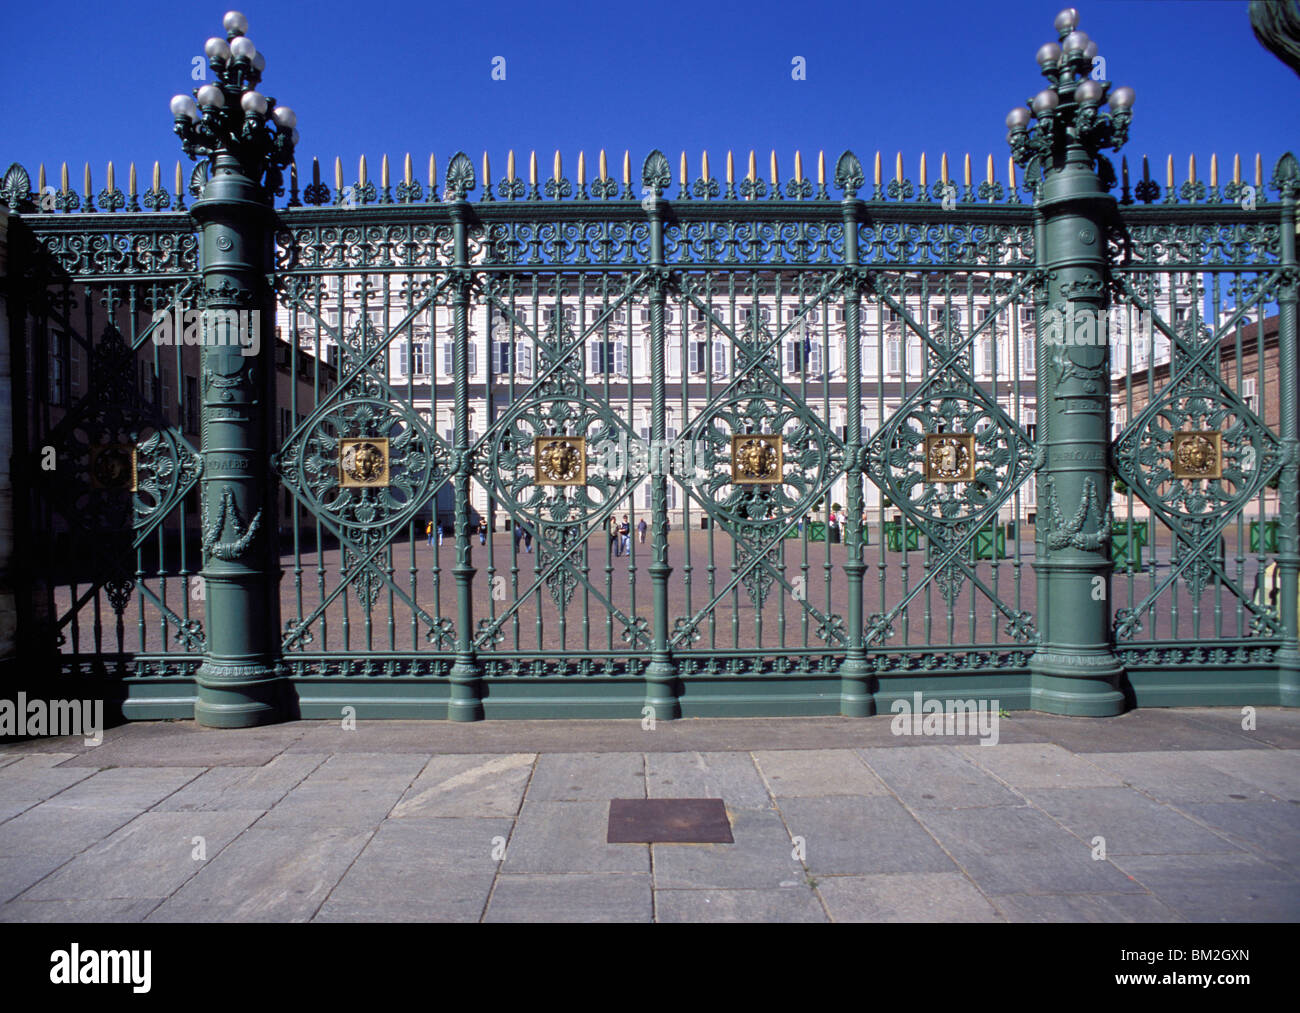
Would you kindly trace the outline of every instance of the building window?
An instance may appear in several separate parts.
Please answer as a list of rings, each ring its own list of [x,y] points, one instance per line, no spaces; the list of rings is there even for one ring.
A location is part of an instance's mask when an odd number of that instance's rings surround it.
[[[795,338],[785,343],[785,366],[786,372],[796,374],[801,373],[809,359],[810,343],[802,338]]]
[[[596,342],[591,345],[591,372],[596,375],[606,375],[611,374],[626,375],[627,371],[626,356],[626,345],[622,342]]]
[[[690,341],[688,345],[688,354],[689,360],[688,364],[689,372],[694,375],[699,375],[705,372],[706,345],[704,341]]]
[[[48,403],[53,406],[65,405],[67,399],[67,376],[65,359],[68,336],[58,331],[50,331],[48,349],[48,372],[49,384]]]
[[[443,345],[443,372],[449,377],[454,376],[454,339],[448,338]],[[474,376],[477,372],[477,346],[471,341],[468,346],[468,374]],[[416,345],[416,374],[421,375],[427,373],[422,354],[422,348],[427,346]]]
[[[715,340],[713,343],[713,371],[715,375],[724,376],[727,374],[727,351],[726,342],[722,340]]]
[[[901,339],[897,337],[887,339],[886,345],[886,370],[889,375],[898,376],[901,372]]]

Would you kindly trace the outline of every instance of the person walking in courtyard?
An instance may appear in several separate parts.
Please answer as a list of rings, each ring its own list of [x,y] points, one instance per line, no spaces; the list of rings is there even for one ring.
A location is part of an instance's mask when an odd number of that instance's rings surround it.
[[[609,534],[610,544],[613,551],[613,555],[617,557],[621,555],[621,544],[619,524],[616,516],[611,516],[609,523]]]
[[[429,547],[434,547],[434,523],[432,519],[426,524],[426,534]]]
[[[479,537],[480,545],[486,545],[487,535],[486,520],[480,519],[477,530]]]
[[[647,538],[648,526],[646,521],[643,517],[638,523],[637,527],[639,543],[645,544]]]
[[[628,515],[624,513],[622,521],[619,527],[619,531],[622,553],[625,555],[630,555],[631,530]]]

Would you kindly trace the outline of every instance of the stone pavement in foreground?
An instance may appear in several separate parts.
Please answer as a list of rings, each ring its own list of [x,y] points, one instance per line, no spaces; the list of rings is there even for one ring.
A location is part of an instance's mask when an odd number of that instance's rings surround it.
[[[0,921],[442,921],[1292,921],[1300,919],[1300,711],[1261,707],[1254,732],[1242,730],[1240,709],[1140,710],[1115,719],[1058,718],[1021,711],[1001,720],[999,744],[981,747],[974,738],[895,737],[889,719],[690,719],[643,730],[637,721],[528,721],[469,724],[363,720],[353,732],[319,720],[236,732],[207,730],[186,722],[135,724],[109,730],[96,748],[68,738],[0,744]],[[610,798],[722,797],[736,838],[734,845],[605,844]]]

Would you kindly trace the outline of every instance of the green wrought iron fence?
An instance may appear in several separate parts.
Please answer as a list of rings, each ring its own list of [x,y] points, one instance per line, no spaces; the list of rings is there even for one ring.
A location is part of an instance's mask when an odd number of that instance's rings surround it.
[[[185,716],[206,642],[203,568],[224,533],[279,538],[281,658],[301,714],[321,717],[350,702],[375,715],[499,716],[868,712],[914,692],[998,697],[1008,707],[1028,706],[1043,594],[1034,569],[1051,550],[1130,522],[1149,532],[1144,569],[1125,564],[1113,582],[1114,643],[1131,701],[1163,703],[1292,702],[1278,655],[1296,623],[1254,591],[1269,554],[1245,548],[1245,526],[1280,513],[1280,556],[1296,556],[1295,530],[1271,485],[1294,474],[1279,419],[1295,409],[1295,333],[1267,313],[1294,289],[1294,160],[1278,163],[1275,201],[1240,207],[1231,184],[1161,189],[1145,177],[1132,194],[1126,166],[1106,250],[1112,327],[1085,363],[1050,334],[1042,212],[1010,181],[954,182],[883,178],[878,155],[872,184],[851,152],[816,179],[761,177],[691,177],[652,151],[638,177],[564,175],[496,180],[458,153],[442,178],[368,181],[292,184],[276,218],[274,358],[266,482],[276,484],[275,517],[238,517],[233,501],[197,500],[206,447],[193,406],[222,384],[184,344],[155,345],[162,318],[200,307],[198,245],[181,189],[134,191],[48,188],[11,166],[0,193],[11,212],[10,288],[27,410],[21,414],[32,570],[41,575],[24,620],[33,647],[70,674],[113,681],[132,716]],[[1073,368],[1115,405],[1113,468],[1126,492],[1086,485],[1076,510],[1043,474],[1045,407]],[[187,195],[203,192],[202,164]]]

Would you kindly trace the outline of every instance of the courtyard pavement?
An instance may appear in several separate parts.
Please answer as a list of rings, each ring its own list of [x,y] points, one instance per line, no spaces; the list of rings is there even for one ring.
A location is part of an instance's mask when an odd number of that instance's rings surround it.
[[[1251,922],[1300,920],[1300,711],[1258,708],[1255,730],[1244,730],[1241,709],[1140,710],[1114,719],[1061,718],[1019,711],[1001,719],[996,746],[972,738],[895,736],[889,715],[868,719],[728,719],[663,722],[648,730],[635,721],[360,722],[350,731],[337,722],[305,721],[251,730],[214,731],[186,722],[142,723],[109,729],[97,747],[69,738],[0,743],[0,922],[269,921],[688,921],[1210,921]],[[734,844],[606,844],[611,798],[722,798]]]

